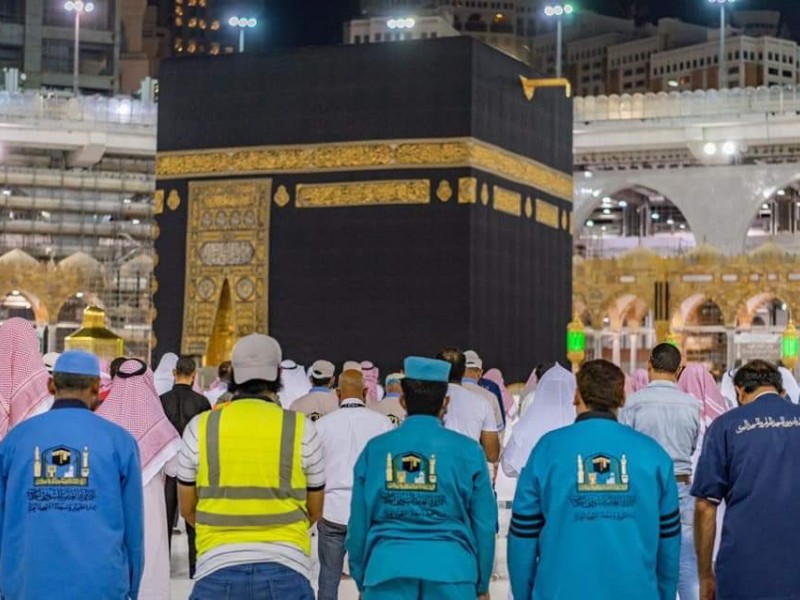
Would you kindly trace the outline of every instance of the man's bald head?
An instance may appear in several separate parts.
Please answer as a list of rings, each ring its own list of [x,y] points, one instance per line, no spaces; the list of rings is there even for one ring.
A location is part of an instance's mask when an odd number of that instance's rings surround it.
[[[355,370],[346,370],[339,375],[338,386],[338,395],[340,400],[344,400],[350,398],[364,399],[365,395],[365,389],[364,380],[362,372]]]

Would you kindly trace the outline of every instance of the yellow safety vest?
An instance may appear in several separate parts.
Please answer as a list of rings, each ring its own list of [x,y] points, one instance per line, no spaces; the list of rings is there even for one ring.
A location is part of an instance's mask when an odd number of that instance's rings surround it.
[[[199,556],[224,544],[249,543],[287,543],[300,548],[306,555],[310,555],[309,519],[306,500],[307,482],[302,466],[302,444],[305,420],[302,415],[284,410],[275,403],[257,399],[239,399],[223,410],[206,412],[201,415],[198,428],[199,464],[196,485],[198,500],[196,515],[196,545]]]

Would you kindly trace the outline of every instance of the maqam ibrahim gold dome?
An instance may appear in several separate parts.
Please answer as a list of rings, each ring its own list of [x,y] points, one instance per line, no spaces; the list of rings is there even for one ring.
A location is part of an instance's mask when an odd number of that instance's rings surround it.
[[[102,359],[111,360],[124,354],[124,342],[122,338],[114,333],[106,327],[106,316],[104,311],[96,306],[90,306],[85,309],[82,328],[65,338],[65,349],[70,350],[82,350],[90,352]]]

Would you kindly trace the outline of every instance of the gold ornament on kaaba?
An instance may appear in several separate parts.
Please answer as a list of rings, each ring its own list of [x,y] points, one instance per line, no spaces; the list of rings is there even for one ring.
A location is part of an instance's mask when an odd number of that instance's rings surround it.
[[[451,185],[449,181],[445,180],[441,180],[437,188],[436,193],[437,198],[442,202],[447,203],[453,196],[453,190]]]
[[[276,205],[282,208],[288,205],[290,201],[290,197],[286,186],[281,185],[276,192],[274,197],[274,201]]]
[[[164,209],[164,190],[156,190],[154,194],[154,214],[159,215],[163,213]]]
[[[181,198],[177,191],[173,189],[170,193],[167,199],[167,205],[170,210],[174,211],[178,209],[181,203]]]
[[[90,306],[85,309],[82,328],[67,337],[65,343],[65,350],[82,350],[90,352],[102,359],[111,360],[124,354],[124,342],[122,338],[114,333],[106,327],[106,314],[102,309],[96,306]]]
[[[571,84],[568,79],[560,78],[553,78],[533,79],[520,76],[523,92],[527,100],[532,101],[538,88],[550,88],[561,87],[565,88],[565,97],[571,98]]]

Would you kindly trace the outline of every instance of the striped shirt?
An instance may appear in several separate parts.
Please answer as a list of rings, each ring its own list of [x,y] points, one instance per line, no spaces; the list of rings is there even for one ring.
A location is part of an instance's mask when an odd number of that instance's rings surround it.
[[[276,543],[240,543],[219,546],[201,555],[198,559],[195,579],[200,579],[221,569],[238,565],[268,562],[277,563],[292,569],[310,580],[311,563],[310,557],[297,547],[288,544]],[[325,483],[325,467],[321,439],[313,423],[306,418],[302,443],[302,467],[307,479],[307,488],[312,491],[324,489]],[[199,416],[191,421],[184,432],[182,446],[178,456],[178,481],[185,485],[195,485],[199,464],[198,436]]]

